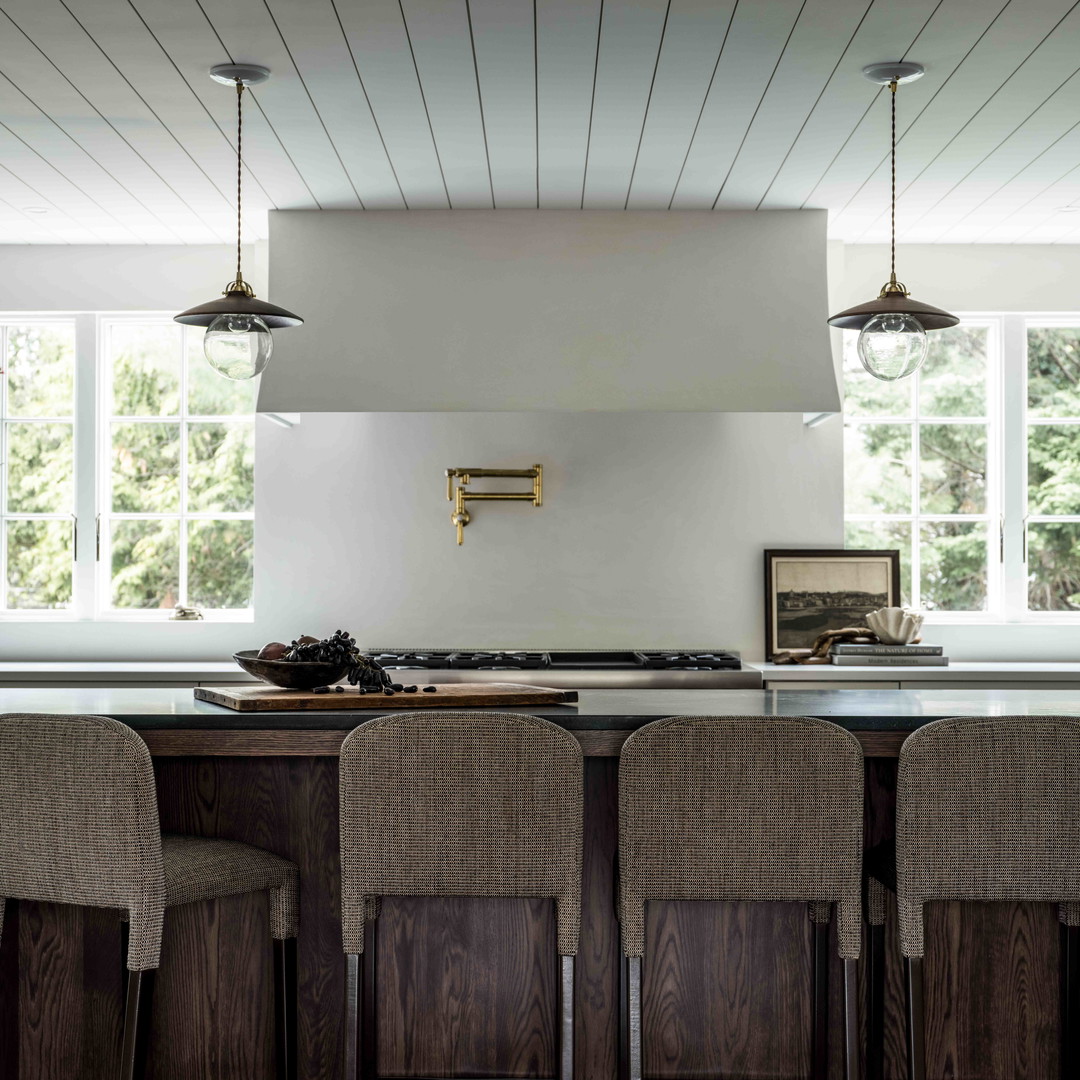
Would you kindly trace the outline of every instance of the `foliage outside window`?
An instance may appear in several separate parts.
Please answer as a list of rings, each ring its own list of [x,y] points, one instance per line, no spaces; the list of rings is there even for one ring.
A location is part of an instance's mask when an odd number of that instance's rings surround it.
[[[5,371],[3,383],[5,611],[9,617],[159,617],[179,603],[213,613],[250,613],[253,575],[254,383],[231,383],[210,370],[201,356],[201,329],[178,326],[165,316],[78,317],[14,320],[3,326]]]
[[[0,323],[3,347],[2,411],[3,419],[3,563],[6,569],[3,608],[18,610],[70,610],[73,600],[75,366],[75,327],[72,320]]]
[[[870,378],[858,364],[854,334],[845,334],[845,510],[847,547],[895,547],[901,550],[903,602],[939,613],[943,621],[1009,621],[1067,617],[1059,614],[1080,611],[1080,319],[1005,315],[965,318],[957,328],[932,333],[930,351],[922,370],[910,379],[889,385]]]

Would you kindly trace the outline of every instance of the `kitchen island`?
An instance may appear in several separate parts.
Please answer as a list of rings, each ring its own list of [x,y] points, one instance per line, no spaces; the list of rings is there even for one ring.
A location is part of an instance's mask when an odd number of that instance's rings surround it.
[[[303,1080],[336,1080],[341,1074],[343,962],[338,915],[337,750],[352,726],[395,708],[391,697],[374,710],[240,713],[193,699],[190,689],[0,689],[0,711],[112,715],[140,732],[154,757],[163,830],[241,839],[270,849],[300,865],[302,915],[299,942],[299,1067]],[[378,1076],[551,1076],[556,1054],[556,964],[552,904],[527,900],[387,898],[375,926]],[[618,1075],[619,948],[614,906],[618,749],[631,730],[656,718],[678,714],[823,716],[857,733],[867,755],[865,838],[868,846],[892,834],[896,755],[906,733],[931,720],[951,715],[1080,714],[1080,696],[1070,691],[862,691],[581,691],[579,703],[528,709],[568,728],[582,744],[586,760],[583,925],[577,972],[577,1075],[585,1080],[613,1080]],[[644,1051],[647,1076],[807,1076],[810,1068],[810,923],[804,905],[650,903],[644,981]],[[928,910],[927,1000],[929,1075],[1048,1077],[1057,1075],[1057,912],[1049,905],[934,904]],[[0,950],[0,1080],[113,1076],[118,1049],[121,993],[120,928],[114,912],[10,902]],[[150,1076],[191,1080],[272,1077],[272,1009],[266,902],[262,896],[241,896],[169,911],[157,988]],[[888,917],[886,1075],[904,1075],[900,970],[893,906]],[[831,1076],[841,1077],[839,964],[832,978]]]

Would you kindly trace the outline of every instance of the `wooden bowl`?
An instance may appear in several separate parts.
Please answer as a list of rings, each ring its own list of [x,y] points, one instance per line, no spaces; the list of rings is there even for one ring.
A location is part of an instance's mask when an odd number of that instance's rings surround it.
[[[309,689],[313,687],[334,684],[346,674],[347,665],[329,662],[312,662],[258,659],[258,650],[243,650],[232,656],[236,663],[248,673],[275,686],[290,689]]]

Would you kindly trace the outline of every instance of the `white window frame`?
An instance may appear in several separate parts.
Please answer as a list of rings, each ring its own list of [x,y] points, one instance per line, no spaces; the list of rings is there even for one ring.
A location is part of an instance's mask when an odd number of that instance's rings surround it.
[[[987,610],[975,612],[927,611],[927,625],[1080,625],[1080,612],[1044,612],[1028,610],[1026,547],[1028,524],[1045,520],[1080,523],[1080,516],[1028,515],[1027,460],[1027,331],[1029,326],[1080,327],[1080,312],[967,312],[960,315],[962,324],[987,326],[987,503],[984,515],[907,515],[845,514],[845,522],[912,521],[912,600],[917,602],[921,564],[918,525],[920,521],[976,520],[986,518],[988,537]],[[919,485],[918,413],[917,408],[911,417],[871,416],[850,418],[854,421],[912,424],[912,508]],[[1080,425],[1080,417],[1063,421]]]
[[[104,359],[107,325],[122,322],[144,322],[172,318],[172,312],[154,311],[92,312],[0,312],[0,322],[75,324],[74,487],[75,545],[71,607],[62,610],[0,609],[0,622],[136,622],[167,623],[170,611],[163,609],[128,610],[111,608],[110,557],[106,523],[113,518],[180,518],[181,593],[186,581],[187,521],[198,518],[254,520],[254,511],[249,512],[166,515],[130,515],[106,513],[111,483],[106,469],[110,459],[111,389]],[[254,607],[244,609],[204,610],[203,623],[254,622]],[[177,422],[181,427],[181,474],[182,508],[186,508],[187,438],[187,414],[183,412],[177,417],[160,417],[161,423]],[[197,417],[198,422],[238,422],[244,417],[233,415],[224,417]],[[186,362],[181,374],[181,395],[186,393]],[[181,623],[189,629],[202,623]]]

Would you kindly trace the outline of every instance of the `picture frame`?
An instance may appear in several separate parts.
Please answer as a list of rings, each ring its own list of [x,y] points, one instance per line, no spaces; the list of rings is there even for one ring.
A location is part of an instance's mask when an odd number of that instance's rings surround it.
[[[765,576],[765,659],[769,660],[779,650],[811,647],[816,637],[827,630],[861,624],[861,617],[879,608],[900,606],[900,550],[838,549],[769,549],[764,552]]]

